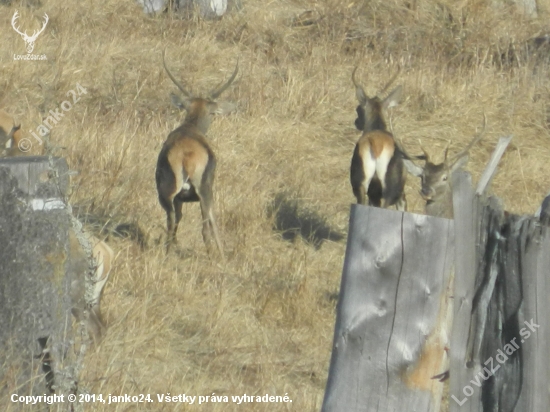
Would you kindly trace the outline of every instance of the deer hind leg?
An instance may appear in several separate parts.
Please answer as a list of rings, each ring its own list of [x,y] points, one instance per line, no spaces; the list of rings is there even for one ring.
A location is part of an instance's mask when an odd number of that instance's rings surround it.
[[[175,195],[167,199],[159,196],[160,203],[166,213],[167,219],[167,230],[166,251],[167,254],[170,250],[171,246],[176,243],[176,238],[177,226],[181,217],[181,204],[178,205],[179,200],[175,199]]]
[[[361,156],[359,151],[360,149],[359,145],[356,145],[352,158],[350,169],[350,181],[352,188],[354,194],[357,200],[357,203],[362,205],[366,204],[366,190],[362,182],[365,180],[365,173],[363,164],[363,160]]]
[[[213,195],[212,193],[213,169],[208,169],[204,172],[210,174],[202,177],[202,182],[193,182],[195,188],[198,188],[197,193],[199,198],[203,223],[202,233],[204,242],[208,250],[209,254],[212,254],[212,242],[214,241],[221,256],[224,257],[223,248],[220,239],[215,217],[213,211]]]
[[[176,240],[175,231],[175,210],[173,200],[168,203],[170,203],[170,207],[165,208],[167,216],[167,231],[166,252],[168,253],[172,244],[174,244]]]
[[[183,203],[180,199],[176,197],[173,202],[175,211],[175,220],[173,232],[173,243],[176,243],[176,236],[179,224],[181,220],[182,216],[182,209]]]
[[[406,211],[407,209],[407,203],[405,195],[405,193],[404,192],[398,201],[397,200],[396,207],[398,211]]]
[[[388,195],[387,191],[388,189],[387,184],[386,177],[388,173],[388,169],[392,157],[392,153],[388,150],[383,150],[380,154],[376,160],[376,174],[379,180],[381,185],[382,197],[382,207],[385,208],[389,207],[391,205],[391,201],[388,200]]]
[[[200,203],[203,222],[203,228],[202,233],[204,242],[208,250],[209,254],[212,254],[212,241],[214,241],[218,250],[223,259],[224,254],[215,217],[212,208],[212,193],[204,193],[201,197]]]
[[[368,202],[370,206],[380,207],[381,190],[379,190],[379,185],[378,180],[380,179],[375,179],[376,169],[376,160],[369,149],[367,156],[363,156],[364,172],[365,178],[363,182],[363,189],[367,194],[369,198],[369,202]]]

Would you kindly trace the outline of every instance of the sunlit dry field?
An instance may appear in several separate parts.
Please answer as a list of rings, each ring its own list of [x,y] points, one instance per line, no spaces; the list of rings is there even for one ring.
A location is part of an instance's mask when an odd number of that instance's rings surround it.
[[[31,154],[52,153],[66,158],[73,175],[70,201],[82,215],[94,217],[92,230],[102,235],[117,253],[116,264],[104,293],[103,312],[109,331],[100,345],[88,351],[80,385],[93,394],[138,394],[205,395],[289,395],[293,403],[176,405],[163,403],[94,405],[92,410],[319,411],[329,368],[337,296],[343,262],[350,204],[355,201],[349,182],[350,158],[360,133],[354,127],[356,100],[351,74],[354,67],[368,95],[377,93],[401,65],[397,83],[404,86],[404,100],[386,115],[393,131],[410,153],[420,154],[420,143],[438,160],[449,142],[451,154],[459,152],[481,128],[484,112],[488,118],[485,138],[472,149],[468,168],[477,181],[499,137],[514,135],[491,189],[512,213],[534,213],[547,191],[550,171],[550,81],[544,48],[535,50],[527,40],[546,33],[545,12],[529,22],[512,8],[489,9],[483,1],[454,2],[402,1],[285,0],[277,1],[243,0],[243,8],[216,21],[186,20],[170,13],[147,17],[132,0],[80,1],[44,0],[40,9],[1,4],[0,106],[16,116],[33,145]],[[185,204],[176,252],[164,255],[165,214],[158,202],[154,177],[158,153],[167,134],[181,123],[185,114],[170,106],[170,93],[178,91],[162,68],[161,52],[165,49],[170,70],[196,94],[205,93],[229,76],[239,59],[239,76],[221,98],[238,104],[236,113],[215,119],[207,135],[218,158],[214,205],[228,260],[209,259],[202,241],[199,204]],[[302,217],[315,216],[343,239],[319,241],[298,237],[291,242],[274,228],[273,200],[277,198],[292,201]],[[47,55],[46,61],[14,61],[13,54],[25,54],[25,44],[9,23],[16,8],[20,13],[19,25],[29,31],[39,27],[44,11],[50,16],[46,30],[37,39],[34,53]],[[30,136],[48,114],[77,92],[77,84],[86,90],[52,129],[47,148]],[[133,239],[114,236],[109,230],[122,221],[140,228],[145,237],[143,248]],[[407,191],[410,212],[422,213],[419,179],[409,176]],[[312,24],[301,26],[295,17],[311,9]],[[20,410],[19,406],[0,399],[3,410]]]

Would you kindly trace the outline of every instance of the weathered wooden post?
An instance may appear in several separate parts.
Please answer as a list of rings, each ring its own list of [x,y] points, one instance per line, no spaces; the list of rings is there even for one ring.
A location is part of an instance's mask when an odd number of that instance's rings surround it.
[[[469,174],[464,173],[453,176],[456,237],[456,262],[455,315],[451,345],[450,411],[527,411],[544,410],[550,399],[550,388],[547,383],[550,376],[550,363],[543,360],[550,349],[550,324],[545,317],[550,307],[548,274],[550,270],[550,237],[547,227],[535,216],[516,216],[503,211],[498,199],[486,197],[484,193],[496,169],[499,160],[511,138],[501,138],[474,195]]]
[[[348,241],[337,312],[332,358],[322,412],[352,412],[399,411],[403,410],[433,412],[439,411],[444,383],[431,378],[447,370],[447,336],[452,308],[449,292],[452,286],[453,240],[453,222],[449,220],[358,205],[352,205]]]
[[[34,157],[0,158],[0,381],[9,383],[6,387],[0,386],[0,397],[7,399],[13,394],[23,395],[48,393],[53,388],[57,394],[67,394],[75,389],[75,360],[70,349],[73,341],[70,292],[71,278],[67,273],[69,259],[68,232],[71,227],[71,217],[65,202],[69,181],[67,164],[63,158]]]
[[[503,211],[500,201],[485,195],[499,162],[511,138],[500,139],[475,192],[468,172],[455,172],[452,177],[454,221],[439,219],[353,205],[337,315],[332,358],[322,411],[439,411],[442,384],[429,378],[446,370],[445,353],[450,352],[448,408],[450,412],[483,412],[544,411],[550,401],[550,363],[546,358],[550,350],[550,322],[547,316],[550,311],[550,228],[547,217],[550,200],[545,199],[536,216],[516,216]],[[446,332],[452,322],[451,342],[446,340]]]
[[[454,311],[450,350],[450,390],[449,411],[458,411],[459,406],[461,411],[474,412],[479,411],[480,399],[480,391],[471,393],[468,384],[472,377],[472,372],[466,364],[469,331],[474,298],[477,263],[476,257],[477,253],[476,244],[478,232],[476,222],[473,216],[477,216],[477,206],[470,176],[467,172],[453,173],[453,188],[455,231],[455,281],[453,297],[454,303]],[[466,386],[468,386],[467,393],[463,395]],[[465,395],[469,396],[463,401]]]
[[[539,218],[542,223],[547,225],[550,224],[550,193],[548,193],[546,197],[544,199],[540,207],[537,211],[535,215],[535,217]]]

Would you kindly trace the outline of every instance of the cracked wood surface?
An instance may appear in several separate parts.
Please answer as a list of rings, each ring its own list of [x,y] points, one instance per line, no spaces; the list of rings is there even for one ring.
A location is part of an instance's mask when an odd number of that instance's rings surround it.
[[[438,411],[444,384],[431,377],[447,370],[448,327],[452,313],[452,300],[449,295],[453,259],[453,224],[450,220],[357,205],[352,205],[350,227],[338,306],[332,358],[322,411],[370,412],[401,411],[406,404],[409,411]]]

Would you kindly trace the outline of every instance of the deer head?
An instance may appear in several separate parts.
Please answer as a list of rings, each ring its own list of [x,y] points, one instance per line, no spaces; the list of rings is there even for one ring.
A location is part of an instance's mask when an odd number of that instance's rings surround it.
[[[41,30],[35,30],[31,36],[27,35],[26,31],[22,33],[17,26],[16,28],[16,21],[19,16],[17,9],[13,16],[11,21],[13,29],[19,34],[21,35],[26,44],[27,53],[29,54],[33,51],[36,39],[44,30],[49,20],[48,14],[44,13],[44,21]]]
[[[398,76],[400,72],[400,67],[396,73],[380,91],[377,95],[371,98],[365,92],[362,86],[355,80],[356,67],[352,73],[352,80],[356,89],[356,94],[359,104],[356,109],[357,117],[355,124],[357,129],[366,132],[374,130],[386,130],[386,125],[382,115],[382,111],[395,106],[399,103],[402,95],[402,86],[396,87],[387,97],[383,99],[377,96],[383,95],[395,80]]]
[[[421,189],[420,194],[426,201],[426,211],[429,215],[449,218],[453,218],[452,199],[452,190],[450,180],[453,172],[464,167],[467,163],[469,159],[469,150],[483,137],[486,127],[486,117],[484,114],[484,122],[481,132],[477,134],[463,150],[451,158],[448,158],[448,154],[449,146],[445,149],[443,162],[438,164],[432,162],[429,155],[423,147],[424,155],[415,157],[418,159],[425,160],[424,167],[409,167],[409,164],[405,163],[410,173],[421,178]]]
[[[164,67],[169,77],[185,97],[183,99],[172,93],[171,98],[172,104],[181,109],[184,109],[188,112],[184,122],[188,124],[192,123],[204,134],[206,133],[214,115],[226,114],[235,110],[235,104],[227,102],[220,102],[216,100],[232,83],[236,77],[238,72],[238,60],[233,73],[227,81],[211,90],[204,98],[195,96],[191,93],[179,82],[175,78],[166,66],[165,59],[165,52],[162,53]]]

